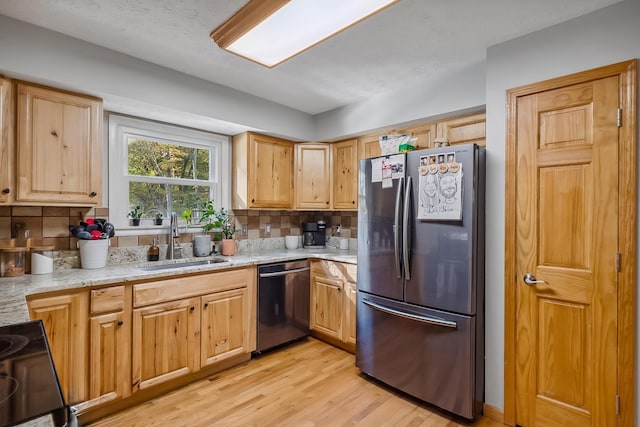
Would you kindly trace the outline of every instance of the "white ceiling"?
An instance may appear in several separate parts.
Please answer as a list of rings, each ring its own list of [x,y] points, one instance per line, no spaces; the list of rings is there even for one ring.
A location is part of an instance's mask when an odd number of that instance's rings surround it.
[[[618,0],[403,0],[378,14],[273,69],[268,69],[220,50],[209,37],[210,32],[245,4],[242,0],[0,0],[0,14],[24,21],[223,85],[311,114],[319,113],[362,100],[375,95],[399,90],[471,64],[484,61],[487,47],[497,44],[618,2]]]

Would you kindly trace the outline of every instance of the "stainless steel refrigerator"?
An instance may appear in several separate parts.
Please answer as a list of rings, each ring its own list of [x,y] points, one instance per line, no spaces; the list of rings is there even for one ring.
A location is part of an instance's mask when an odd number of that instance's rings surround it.
[[[471,420],[481,414],[484,390],[484,298],[485,150],[472,144],[415,151],[405,154],[361,160],[359,165],[358,226],[358,291],[357,314],[356,366],[363,372],[391,386],[457,415]]]

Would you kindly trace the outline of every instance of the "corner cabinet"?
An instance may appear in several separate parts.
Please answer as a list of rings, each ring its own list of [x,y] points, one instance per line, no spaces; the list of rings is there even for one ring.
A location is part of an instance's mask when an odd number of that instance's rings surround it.
[[[15,193],[14,176],[13,148],[15,144],[14,137],[12,84],[10,80],[0,75],[0,204],[6,204],[11,202]]]
[[[311,260],[311,295],[310,328],[314,336],[351,352],[355,352],[356,332],[356,304],[357,290],[356,281],[357,265],[325,260]]]
[[[15,204],[32,204],[66,206],[91,206],[102,203],[102,101],[96,98],[20,82],[16,88],[17,98],[17,191],[15,197]]]
[[[295,191],[296,195],[295,200],[295,207],[298,209],[314,210],[331,208],[331,145],[324,143],[301,143],[295,145]]]
[[[340,210],[357,210],[358,174],[358,139],[352,139],[332,144],[333,188],[333,209]]]
[[[232,163],[233,163],[232,202],[232,209],[292,209],[294,205],[293,182],[294,158],[294,146],[293,142],[249,132],[233,136]]]

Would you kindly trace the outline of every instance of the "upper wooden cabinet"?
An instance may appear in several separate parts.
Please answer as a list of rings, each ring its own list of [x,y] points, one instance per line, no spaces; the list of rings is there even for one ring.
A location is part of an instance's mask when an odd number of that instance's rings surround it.
[[[13,161],[14,133],[13,118],[12,85],[10,80],[0,75],[0,204],[5,204],[11,202],[15,193]]]
[[[486,146],[486,113],[472,115],[463,117],[455,118],[437,123],[437,134],[438,138],[445,138],[451,145],[471,143],[475,143],[481,146]]]
[[[238,209],[259,208],[290,209],[294,206],[293,188],[294,146],[293,142],[249,132],[233,136],[233,155],[232,209]]]
[[[379,145],[379,137],[383,135],[390,134],[412,133],[413,137],[417,137],[415,150],[430,148],[434,147],[435,138],[442,138],[447,140],[450,145],[468,143],[475,143],[481,146],[485,146],[485,113],[480,113],[472,115],[454,118],[437,122],[403,128],[393,129],[373,134],[363,136],[358,139],[359,149],[359,159],[381,156],[381,151]]]
[[[358,139],[353,139],[332,144],[333,188],[333,208],[337,210],[357,210],[358,174]]]
[[[302,143],[296,144],[295,167],[296,173],[295,177],[296,201],[295,206],[299,209],[327,209],[331,207],[331,145],[324,143]]]
[[[16,204],[65,205],[90,206],[102,203],[102,103],[100,99],[19,82],[17,88],[17,185]]]

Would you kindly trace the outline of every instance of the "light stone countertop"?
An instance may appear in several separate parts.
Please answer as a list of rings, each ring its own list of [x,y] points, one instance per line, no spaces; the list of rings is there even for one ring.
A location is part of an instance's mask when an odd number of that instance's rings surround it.
[[[130,281],[168,277],[178,274],[217,270],[307,258],[317,258],[356,264],[356,250],[339,250],[328,248],[326,249],[266,249],[246,252],[227,257],[215,256],[224,259],[228,262],[153,271],[144,271],[143,267],[152,265],[211,259],[210,257],[196,258],[188,258],[180,260],[136,263],[128,263],[109,265],[100,269],[81,269],[77,268],[60,270],[50,274],[38,275],[27,274],[23,276],[11,278],[0,278],[0,326],[27,321],[29,317],[25,296],[56,291],[82,288]]]

